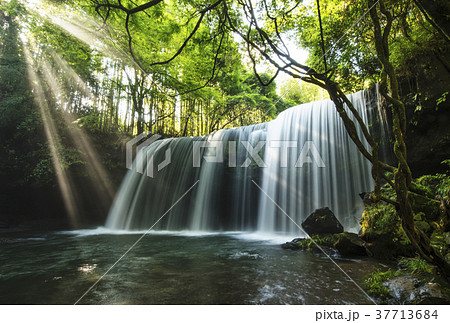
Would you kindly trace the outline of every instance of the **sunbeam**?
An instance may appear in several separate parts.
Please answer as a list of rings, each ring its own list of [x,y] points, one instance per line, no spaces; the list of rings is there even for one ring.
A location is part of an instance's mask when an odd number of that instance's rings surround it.
[[[73,83],[80,87],[86,97],[91,98],[94,96],[88,86],[81,78],[57,53],[52,50],[51,53],[52,57],[54,61],[59,67],[61,69],[66,73]]]
[[[32,56],[27,46],[23,43],[23,51],[27,66],[27,74],[43,122],[45,134],[48,141],[53,165],[57,179],[58,184],[63,198],[64,203],[71,225],[75,227],[78,225],[79,214],[73,189],[69,174],[63,169],[62,160],[58,149],[60,143],[57,131],[49,110],[48,104],[45,98],[44,90],[40,84],[40,80],[33,67],[34,66]]]
[[[113,185],[105,169],[100,160],[99,155],[88,136],[78,125],[74,124],[77,119],[66,111],[62,115],[67,129],[70,136],[77,149],[81,152],[80,156],[83,160],[91,182],[100,200],[99,202],[106,208],[110,205],[114,194]],[[54,96],[63,100],[67,100],[67,96],[64,92],[56,73],[45,59],[42,59],[40,65],[43,71],[44,77]],[[85,88],[88,89],[88,88],[77,74],[65,63],[66,69],[70,69],[69,76],[74,79],[81,81]],[[62,58],[59,58],[62,64],[63,64]],[[67,108],[71,111],[70,107]]]
[[[82,17],[71,8],[67,6],[63,9],[45,1],[39,0],[33,0],[32,2],[24,3],[25,7],[31,12],[34,12],[42,18],[46,19],[66,32],[84,43],[91,48],[108,56],[122,57],[124,53],[120,54],[116,49],[106,45],[106,42],[111,42],[106,39],[112,39],[105,32],[103,28],[106,27],[101,23],[87,16]]]

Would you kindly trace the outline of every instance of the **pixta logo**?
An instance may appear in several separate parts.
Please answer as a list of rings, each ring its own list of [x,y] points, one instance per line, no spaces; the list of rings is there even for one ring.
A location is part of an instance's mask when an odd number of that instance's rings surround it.
[[[230,141],[226,143],[228,146],[228,167],[232,168],[237,167],[247,168],[253,163],[261,168],[270,166],[265,161],[273,162],[277,162],[278,167],[283,168],[293,167],[300,168],[307,164],[314,164],[320,168],[324,168],[325,164],[317,148],[312,141],[305,141],[301,149],[298,146],[298,142],[291,140],[272,140],[268,142],[264,141],[259,141],[253,145],[248,141]],[[202,157],[206,162],[213,163],[224,163],[224,158],[225,144],[221,141],[193,141],[193,167],[200,167]],[[244,153],[246,158],[242,164],[238,165],[236,159],[239,144],[246,148]],[[260,156],[260,152],[265,147],[266,155],[277,156],[276,158],[265,160]],[[299,157],[295,159],[295,165],[288,163],[293,160],[288,157],[293,154]],[[209,154],[201,154],[201,148],[208,149]]]
[[[287,140],[283,140],[259,141],[252,144],[248,141],[228,141],[224,142],[219,140],[192,140],[192,168],[200,168],[202,164],[202,159],[208,163],[223,163],[227,160],[230,168],[240,167],[244,168],[254,165],[261,168],[268,167],[267,163],[274,163],[280,168],[286,168],[291,167],[300,168],[307,164],[315,164],[319,168],[324,168],[325,164],[318,150],[312,141],[305,141],[302,146],[299,146],[297,141]],[[171,149],[165,146],[169,145],[170,139],[158,141],[157,146],[147,149],[143,149],[159,140],[162,136],[156,134],[146,138],[148,134],[142,133],[126,143],[126,166],[129,170],[134,168],[137,173],[145,174],[149,177],[154,177],[155,169],[159,172],[171,163]],[[238,151],[245,160],[237,164],[237,157]],[[136,160],[133,168],[133,150],[136,145]],[[265,155],[271,157],[266,159],[259,154],[265,147]],[[156,154],[160,162],[155,166],[155,162]],[[225,150],[228,154],[228,157],[225,161]],[[160,161],[162,154],[164,152],[164,160]],[[144,165],[146,168],[144,173]]]
[[[156,141],[161,138],[161,135],[155,134],[146,139],[145,138],[149,135],[145,133],[142,133],[137,136],[131,140],[126,143],[126,166],[129,170],[133,168],[133,148],[137,143],[136,150],[136,157],[135,168],[138,173],[144,174],[144,159],[146,162],[146,176],[153,178],[154,174],[154,155],[152,150],[146,150],[142,151],[142,149],[149,146]],[[167,148],[165,151],[165,156],[164,160],[157,165],[157,171],[160,171],[171,163],[171,149]],[[161,143],[160,145],[165,145],[165,143]],[[144,140],[142,143],[138,144],[138,143]],[[145,152],[145,156],[141,155]],[[163,147],[158,147],[160,150]]]

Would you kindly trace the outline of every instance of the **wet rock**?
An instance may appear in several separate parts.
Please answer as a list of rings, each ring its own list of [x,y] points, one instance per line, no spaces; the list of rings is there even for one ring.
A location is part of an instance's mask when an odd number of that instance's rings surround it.
[[[282,248],[285,249],[294,250],[298,250],[300,249],[300,245],[298,243],[291,241],[292,242],[287,242],[281,245]]]
[[[344,231],[342,225],[335,216],[331,210],[327,207],[323,208],[317,209],[303,221],[302,226],[306,233],[310,235],[315,234],[330,234],[341,233]]]
[[[401,304],[409,303],[413,302],[416,298],[416,293],[417,293],[416,289],[420,284],[419,280],[414,278],[408,275],[403,275],[390,279],[382,284],[387,287],[389,291],[389,295]]]
[[[419,305],[438,304],[450,304],[449,300],[444,292],[444,289],[436,283],[432,282],[425,283],[414,277],[408,274],[390,279],[382,284],[388,288],[390,296],[394,298],[395,303],[404,304],[415,304]]]
[[[332,246],[343,256],[367,256],[368,254],[366,250],[365,242],[359,238],[357,234],[345,232],[334,236],[336,240]]]
[[[435,283],[427,283],[419,287],[417,295],[415,304],[427,305],[428,304],[449,304],[449,302],[446,298],[443,292],[442,287]]]

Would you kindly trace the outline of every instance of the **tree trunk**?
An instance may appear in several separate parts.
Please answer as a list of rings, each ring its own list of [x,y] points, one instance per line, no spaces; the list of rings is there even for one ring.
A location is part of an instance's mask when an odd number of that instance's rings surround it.
[[[378,5],[374,5],[374,0],[369,0],[370,15],[373,23],[376,51],[383,68],[381,75],[382,80],[380,86],[382,94],[392,106],[393,124],[394,140],[395,138],[394,149],[395,156],[398,160],[398,165],[394,172],[394,181],[393,183],[396,194],[396,201],[399,205],[396,209],[398,215],[401,221],[403,229],[418,253],[426,260],[437,266],[441,273],[446,279],[450,278],[450,266],[436,250],[431,246],[429,238],[420,230],[416,226],[414,220],[414,216],[408,191],[412,178],[410,170],[407,161],[407,151],[404,139],[406,132],[406,126],[405,105],[400,99],[398,83],[397,77],[393,66],[389,59],[388,37],[392,23],[393,18],[390,12],[384,5],[383,0],[379,1]],[[383,30],[378,14],[385,16],[384,17],[386,24]],[[390,95],[385,88],[389,84]]]

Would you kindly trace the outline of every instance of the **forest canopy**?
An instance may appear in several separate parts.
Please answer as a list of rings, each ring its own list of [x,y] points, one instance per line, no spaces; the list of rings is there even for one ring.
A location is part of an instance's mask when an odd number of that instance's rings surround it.
[[[48,85],[60,107],[65,111],[74,114],[81,125],[103,131],[122,131],[133,134],[149,131],[175,136],[201,135],[223,128],[238,126],[270,120],[287,107],[328,96],[322,89],[297,81],[311,79],[311,75],[332,72],[332,77],[346,93],[366,88],[379,81],[381,67],[375,52],[372,29],[365,2],[329,1],[167,1],[121,1],[83,0],[19,1],[3,1],[3,10],[16,17],[18,32],[16,37],[31,54],[33,62],[42,73],[39,77],[53,79]],[[448,69],[445,56],[448,43],[426,18],[413,0],[391,3],[396,18],[391,28],[392,45],[390,49],[390,57],[400,73],[417,79],[421,77],[410,63],[421,56],[434,55]],[[297,45],[309,52],[308,60],[291,54]],[[283,84],[276,79],[277,86],[272,82],[276,76],[284,73]],[[319,29],[318,9],[322,12]]]

